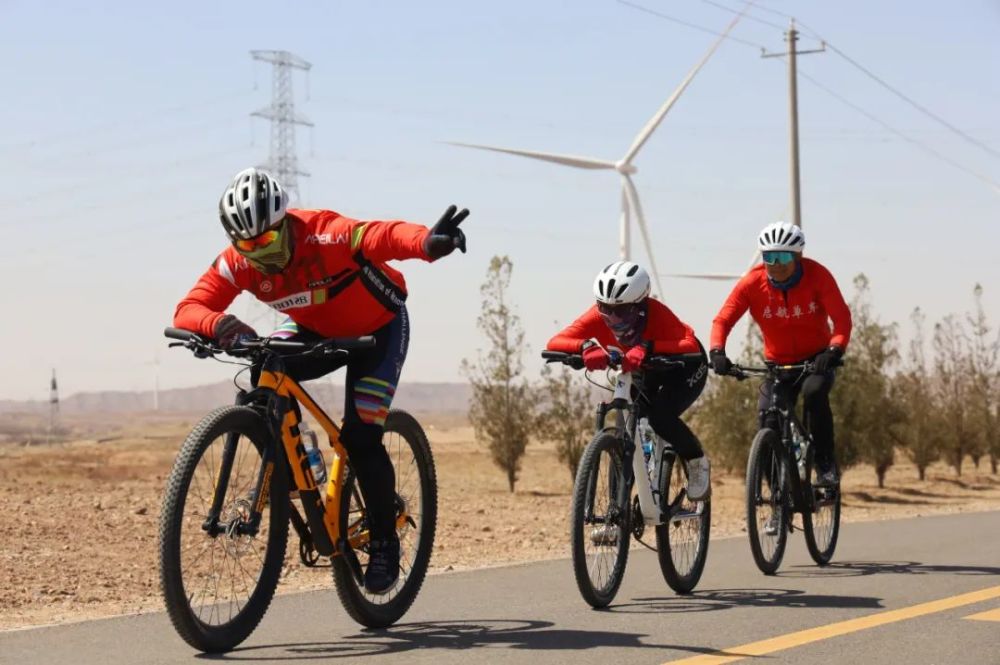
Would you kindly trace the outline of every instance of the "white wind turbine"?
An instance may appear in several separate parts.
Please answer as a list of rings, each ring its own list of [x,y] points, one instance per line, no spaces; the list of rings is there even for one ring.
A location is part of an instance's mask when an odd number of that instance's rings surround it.
[[[646,222],[632,177],[637,171],[632,161],[694,78],[750,7],[749,2],[742,12],[734,18],[651,119],[638,134],[623,158],[617,161],[612,161],[595,158],[575,156],[460,142],[447,142],[452,145],[517,155],[583,169],[600,170],[613,170],[619,172],[621,183],[620,254],[622,259],[628,260],[631,255],[630,220],[633,213],[641,233],[658,293],[663,293]],[[677,276],[705,279],[732,279],[733,275],[686,274]]]

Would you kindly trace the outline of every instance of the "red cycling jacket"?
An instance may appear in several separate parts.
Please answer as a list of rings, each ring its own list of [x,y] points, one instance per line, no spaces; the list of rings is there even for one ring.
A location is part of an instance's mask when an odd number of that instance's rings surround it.
[[[288,210],[288,228],[293,234],[293,253],[289,265],[279,274],[269,275],[256,270],[231,245],[223,251],[176,308],[173,326],[211,337],[218,320],[241,291],[249,291],[264,303],[288,316],[298,324],[325,337],[349,337],[372,333],[391,321],[404,302],[407,292],[403,275],[386,265],[387,261],[417,258],[430,260],[423,250],[423,241],[430,232],[425,226],[401,222],[361,222],[328,210]]]
[[[765,359],[780,364],[793,364],[810,357],[830,346],[835,346],[845,350],[849,341],[852,325],[851,313],[832,274],[822,264],[803,257],[801,282],[784,292],[770,284],[763,264],[756,265],[739,281],[714,319],[711,337],[711,349],[724,349],[727,338],[732,328],[748,309],[763,334]]]
[[[701,352],[701,348],[692,328],[684,323],[666,306],[653,298],[648,298],[647,318],[642,340],[653,342],[652,352],[659,354],[681,354]],[[626,351],[605,323],[595,304],[565,329],[550,339],[546,346],[547,350],[568,353],[580,353],[583,342],[594,337],[604,348],[616,348]]]

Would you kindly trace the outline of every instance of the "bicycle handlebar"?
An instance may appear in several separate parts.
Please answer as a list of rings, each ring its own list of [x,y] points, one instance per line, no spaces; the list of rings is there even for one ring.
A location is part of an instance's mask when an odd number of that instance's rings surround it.
[[[702,359],[702,355],[697,353],[690,354],[666,355],[657,355],[647,356],[642,365],[642,369],[668,369],[682,367],[690,361]],[[584,365],[582,354],[548,351],[542,351],[541,356],[548,363],[560,362],[574,369],[583,369]],[[613,353],[611,357],[610,367],[619,368],[623,357],[620,353]]]
[[[724,375],[733,377],[740,381],[748,379],[750,375],[769,376],[775,375],[779,372],[789,372],[800,371],[804,374],[812,371],[814,364],[812,361],[805,361],[801,363],[781,365],[774,364],[770,364],[763,366],[743,366],[736,364]],[[842,359],[837,359],[828,366],[831,368],[838,367],[844,364]]]
[[[305,353],[324,353],[329,354],[374,347],[376,343],[374,336],[368,336],[345,338],[329,338],[311,342],[293,341],[284,339],[262,338],[247,340],[228,350],[222,348],[212,339],[203,337],[191,331],[170,327],[163,329],[166,337],[183,341],[183,346],[192,350],[197,355],[213,355],[224,352],[234,356],[255,356],[267,350]]]

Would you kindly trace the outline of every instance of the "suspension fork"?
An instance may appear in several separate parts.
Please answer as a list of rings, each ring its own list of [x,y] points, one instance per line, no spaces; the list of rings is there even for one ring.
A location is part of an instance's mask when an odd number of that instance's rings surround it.
[[[226,435],[217,475],[214,484],[212,502],[201,528],[213,537],[222,533],[219,522],[226,496],[239,442],[239,433],[230,432]],[[258,530],[264,501],[260,498],[261,485],[265,480],[269,483],[270,473],[274,470],[272,446],[267,446],[263,454],[261,466],[251,499],[251,521],[247,524],[239,523],[236,530],[242,534],[256,534]],[[247,392],[241,390],[236,397],[235,404],[240,405],[248,404],[253,400]],[[264,494],[264,500],[268,497]]]

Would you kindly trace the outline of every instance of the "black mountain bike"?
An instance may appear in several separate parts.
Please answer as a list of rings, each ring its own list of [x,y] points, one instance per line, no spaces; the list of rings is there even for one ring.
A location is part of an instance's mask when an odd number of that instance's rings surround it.
[[[794,530],[793,513],[800,513],[807,546],[812,559],[821,566],[829,563],[836,547],[840,527],[841,495],[839,485],[819,485],[816,481],[817,474],[812,436],[796,415],[794,403],[789,403],[786,386],[800,383],[812,372],[813,363],[806,362],[793,365],[768,365],[764,367],[746,367],[734,365],[729,375],[741,380],[757,374],[772,384],[772,400],[765,414],[765,422],[777,422],[777,430],[765,426],[757,432],[750,449],[746,477],[747,530],[755,563],[764,574],[773,575],[778,570],[785,550],[788,534]]]
[[[293,378],[286,374],[284,359],[293,354],[326,359],[375,345],[373,336],[348,339],[330,339],[309,343],[272,339],[251,340],[225,353],[244,359],[258,376],[255,389],[238,391],[235,405],[219,407],[202,418],[183,443],[167,483],[160,519],[160,578],[167,611],[176,630],[188,644],[204,652],[225,652],[244,641],[263,618],[278,584],[286,552],[289,521],[299,536],[299,557],[310,566],[322,556],[331,558],[334,581],[341,604],[352,618],[367,627],[384,627],[397,621],[413,603],[425,577],[434,537],[437,505],[435,468],[427,438],[415,418],[400,410],[389,411],[382,442],[394,463],[396,480],[397,533],[400,540],[400,571],[397,583],[383,594],[368,593],[363,582],[370,541],[367,511],[337,425]],[[302,407],[312,414],[328,437],[332,458],[325,488],[318,486],[299,429]],[[224,353],[213,341],[170,327],[164,333],[203,358]],[[293,495],[302,503],[302,515],[291,501]]]
[[[644,400],[633,400],[634,395],[642,392],[642,371],[616,374],[613,400],[599,404],[595,436],[583,451],[574,485],[571,513],[571,536],[573,567],[578,587],[585,601],[595,608],[606,607],[614,598],[622,582],[628,555],[630,534],[640,542],[647,525],[655,528],[657,553],[661,571],[668,585],[677,593],[686,594],[693,590],[701,577],[707,556],[711,516],[710,499],[692,502],[687,495],[687,469],[670,444],[652,433],[653,449],[648,461],[641,450],[636,454],[639,423],[645,419]],[[642,369],[677,369],[692,361],[702,362],[701,354],[647,357]],[[582,355],[546,351],[541,354],[548,362],[560,362],[575,369],[583,369]],[[612,353],[612,369],[620,366],[621,356]]]

